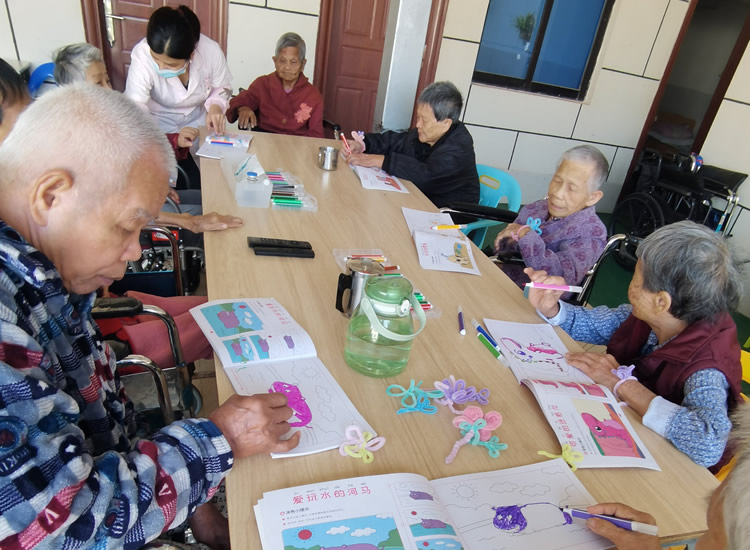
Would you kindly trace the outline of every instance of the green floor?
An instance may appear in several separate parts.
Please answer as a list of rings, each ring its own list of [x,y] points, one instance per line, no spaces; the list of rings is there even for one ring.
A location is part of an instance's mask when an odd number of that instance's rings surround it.
[[[633,272],[619,265],[613,258],[609,257],[602,263],[601,271],[597,276],[589,302],[593,306],[606,305],[612,307],[619,305],[628,301],[627,290]],[[742,346],[750,337],[750,318],[735,312],[733,317],[737,326],[738,338]],[[489,228],[485,242],[488,244],[493,242],[500,229]],[[606,224],[608,215],[602,213],[600,216]]]

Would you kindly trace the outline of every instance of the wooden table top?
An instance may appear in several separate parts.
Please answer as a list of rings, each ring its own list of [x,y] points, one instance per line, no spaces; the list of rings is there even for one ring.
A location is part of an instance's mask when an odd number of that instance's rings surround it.
[[[275,297],[311,336],[319,356],[363,416],[388,442],[371,464],[339,456],[336,451],[275,460],[266,455],[236,461],[226,483],[232,548],[260,548],[253,507],[264,492],[319,481],[396,472],[416,472],[431,479],[518,466],[545,460],[536,451],[560,452],[560,445],[531,392],[517,383],[511,371],[501,365],[471,334],[460,336],[455,313],[461,304],[467,320],[487,318],[533,323],[541,322],[516,285],[474,247],[481,276],[422,270],[400,207],[435,211],[434,205],[410,182],[405,182],[410,194],[363,190],[356,176],[340,158],[337,171],[326,172],[317,166],[317,146],[339,145],[329,140],[255,133],[250,148],[266,171],[283,170],[293,173],[318,200],[318,212],[240,208],[223,178],[218,160],[201,159],[204,212],[216,211],[243,217],[244,228],[205,234],[207,284],[209,300],[248,297]],[[348,319],[334,308],[339,268],[331,252],[335,248],[356,249],[380,248],[442,313],[439,318],[428,319],[425,330],[416,338],[406,370],[395,378],[377,379],[360,375],[346,365],[343,351]],[[718,484],[714,477],[641,423],[640,417],[628,410],[630,421],[661,467],[661,472],[635,468],[609,469],[579,469],[575,474],[599,502],[620,501],[655,515],[664,541],[692,537],[705,530],[706,498]],[[425,387],[452,374],[479,388],[488,387],[491,392],[490,405],[504,416],[498,436],[510,446],[497,460],[475,449],[464,448],[450,466],[443,462],[457,438],[448,410],[433,416],[421,414],[397,415],[398,401],[384,392],[389,384],[409,385],[410,379],[425,380]],[[313,259],[258,257],[246,246],[247,235],[310,241],[317,256]],[[234,392],[217,360],[218,399],[223,402]],[[569,350],[581,349],[563,331],[556,329]]]

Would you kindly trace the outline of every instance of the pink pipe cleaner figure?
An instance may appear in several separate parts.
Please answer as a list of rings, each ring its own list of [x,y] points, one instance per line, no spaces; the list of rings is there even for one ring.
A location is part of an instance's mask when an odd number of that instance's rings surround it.
[[[294,385],[277,381],[274,382],[269,390],[269,393],[284,393],[287,397],[288,405],[293,411],[298,419],[298,421],[289,423],[289,427],[303,427],[309,425],[312,419],[312,413],[306,401],[298,387]]]
[[[502,424],[502,415],[496,411],[489,411],[484,415],[481,408],[474,406],[468,406],[462,414],[453,418],[453,425],[461,430],[462,438],[455,443],[451,452],[445,459],[446,464],[452,463],[462,445],[468,444],[486,447],[491,458],[497,458],[501,450],[507,449],[507,444],[499,442],[499,438],[491,434]]]

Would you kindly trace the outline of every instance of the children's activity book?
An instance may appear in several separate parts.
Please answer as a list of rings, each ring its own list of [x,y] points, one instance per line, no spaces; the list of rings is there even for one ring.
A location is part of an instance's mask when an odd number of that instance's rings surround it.
[[[551,326],[546,324],[526,324],[484,319],[487,328],[499,346],[517,380],[531,390],[561,444],[569,444],[572,450],[582,454],[584,459],[576,465],[581,468],[618,467],[638,467],[660,470],[659,466],[638,436],[612,393],[607,387],[595,383],[586,375],[564,359],[568,351]]]
[[[270,298],[211,301],[190,310],[218,357],[235,391],[241,395],[275,392],[284,392],[295,415],[289,421],[292,428],[289,436],[299,430],[302,434],[299,446],[288,453],[273,454],[274,458],[309,454],[336,448],[346,440],[345,429],[352,424],[360,425],[363,431],[375,432],[361,415],[321,361],[317,358],[314,344],[306,332],[275,299]]]
[[[418,474],[388,474],[325,482],[267,492],[254,508],[263,550],[414,550],[481,550],[564,549],[597,550],[611,547],[611,543],[588,530],[582,520],[574,519],[562,511],[562,507],[585,507],[596,502],[561,458],[530,465],[489,472],[451,477],[431,481]]]
[[[362,187],[366,189],[385,191],[390,191],[404,193],[410,193],[398,178],[390,175],[381,169],[372,167],[366,167],[353,165],[352,168],[360,180]]]
[[[452,225],[453,222],[449,214],[445,213],[421,211],[402,207],[402,211],[409,231],[415,243],[420,264],[423,269],[465,273],[477,275],[481,275],[475,261],[469,240],[460,230],[434,230],[431,226],[442,225]]]

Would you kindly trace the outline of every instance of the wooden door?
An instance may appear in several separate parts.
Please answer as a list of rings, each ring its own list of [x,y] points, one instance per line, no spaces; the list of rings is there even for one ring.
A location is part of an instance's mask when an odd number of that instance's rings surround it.
[[[201,22],[201,32],[219,43],[226,53],[227,17],[228,0],[111,0],[112,22],[114,26],[114,44],[110,46],[106,29],[106,20],[102,0],[82,0],[87,41],[102,49],[113,88],[123,92],[130,62],[130,55],[133,48],[146,34],[147,23],[152,12],[165,5],[177,6],[183,3],[195,12]]]
[[[323,46],[322,54],[326,62],[321,64],[321,71],[316,70],[315,81],[321,91],[324,101],[324,118],[340,125],[344,131],[356,130],[373,131],[373,119],[385,37],[389,0],[334,0],[327,4],[330,11],[321,18],[331,22],[329,27],[321,22],[318,44]]]

